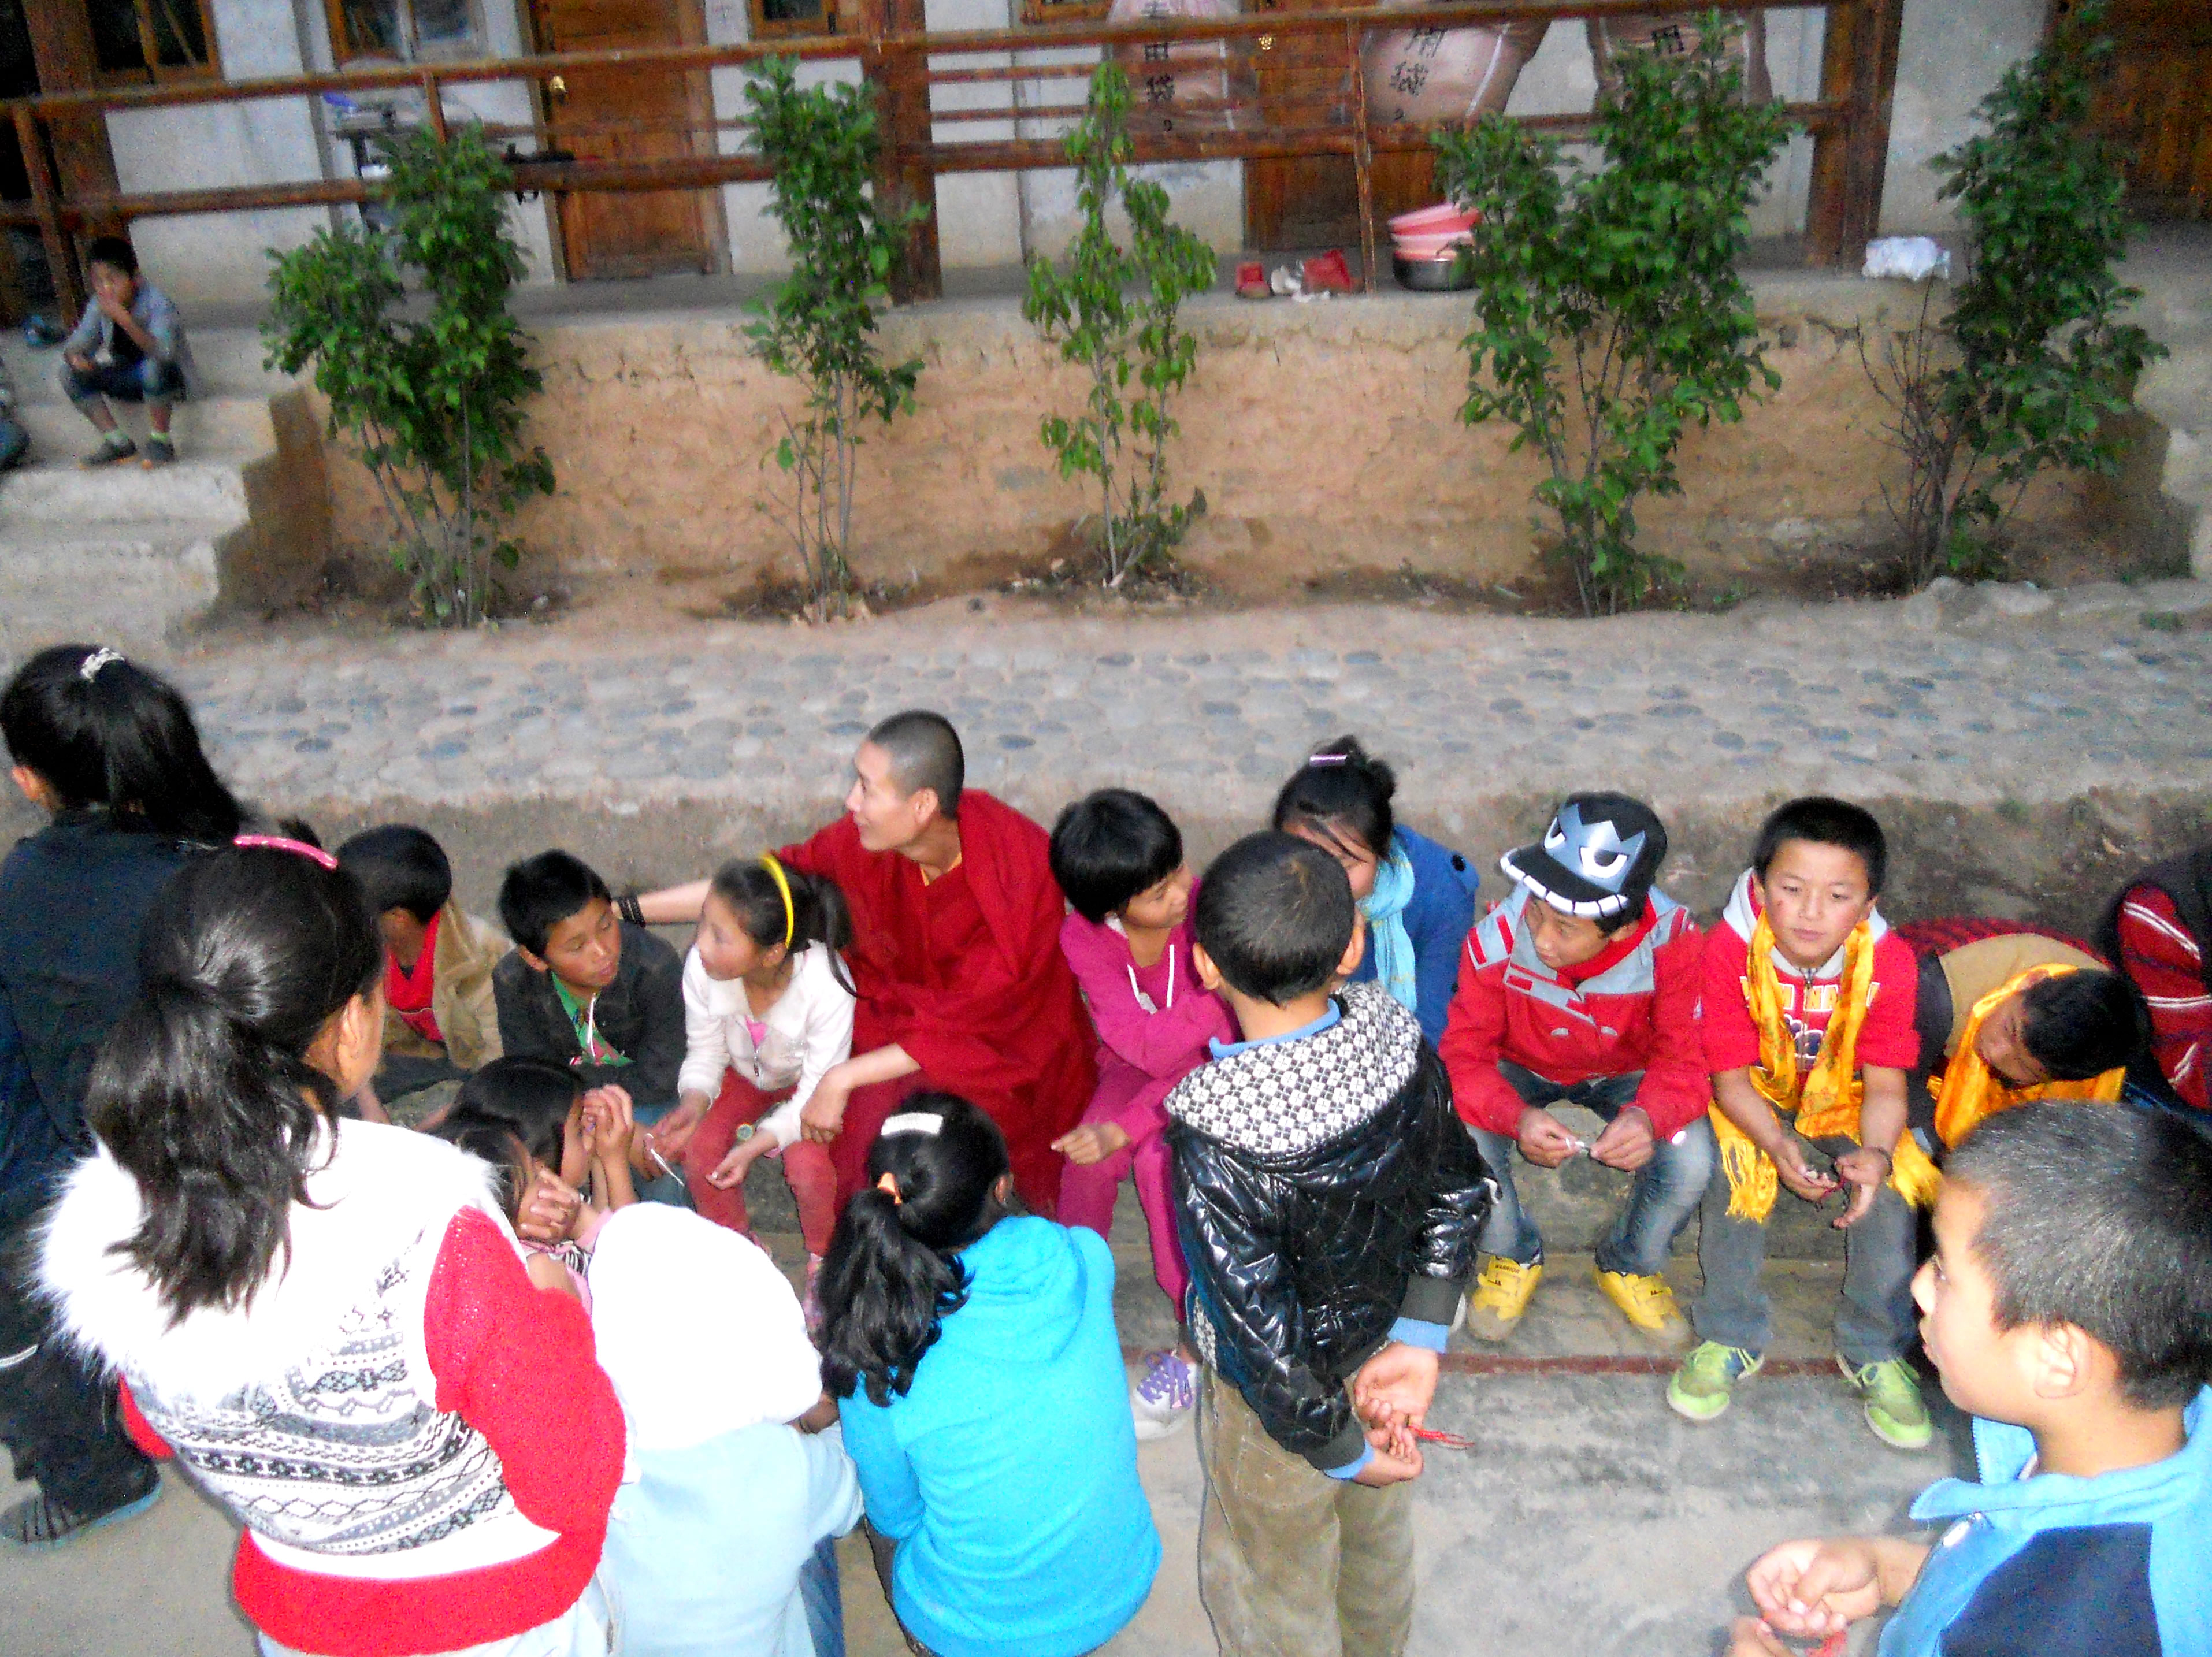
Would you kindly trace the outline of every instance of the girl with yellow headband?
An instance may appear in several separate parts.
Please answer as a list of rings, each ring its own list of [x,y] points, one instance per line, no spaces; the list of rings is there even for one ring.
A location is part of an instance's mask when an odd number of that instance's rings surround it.
[[[726,864],[712,880],[683,978],[687,1046],[672,1123],[699,1125],[682,1152],[686,1182],[700,1213],[718,1223],[750,1235],[743,1181],[758,1156],[776,1156],[794,1198],[807,1257],[805,1302],[810,1328],[820,1320],[814,1284],[836,1221],[835,1176],[825,1146],[803,1138],[799,1114],[824,1074],[850,1054],[855,1003],[853,986],[839,952],[851,944],[851,922],[844,900],[835,883],[785,866],[771,854]]]

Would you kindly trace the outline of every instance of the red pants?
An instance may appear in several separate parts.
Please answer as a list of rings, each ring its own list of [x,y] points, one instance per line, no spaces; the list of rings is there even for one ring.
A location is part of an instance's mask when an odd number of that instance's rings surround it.
[[[729,1070],[719,1096],[692,1136],[684,1160],[684,1181],[698,1211],[714,1223],[741,1233],[749,1233],[749,1214],[741,1187],[716,1187],[707,1178],[729,1152],[739,1126],[757,1121],[791,1092],[787,1089],[772,1095],[761,1092],[735,1071]],[[781,1168],[797,1206],[805,1248],[813,1256],[827,1252],[837,1211],[836,1176],[825,1146],[803,1139],[781,1151]]]

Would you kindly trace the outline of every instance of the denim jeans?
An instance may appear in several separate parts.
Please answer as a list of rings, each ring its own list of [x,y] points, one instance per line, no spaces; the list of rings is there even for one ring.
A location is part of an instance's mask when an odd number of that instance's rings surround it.
[[[1670,1138],[1656,1139],[1654,1156],[1632,1175],[1628,1198],[1595,1257],[1599,1270],[1629,1275],[1661,1273],[1672,1241],[1697,1208],[1715,1163],[1715,1142],[1709,1121],[1702,1115]],[[1518,1200],[1510,1169],[1516,1138],[1480,1129],[1471,1130],[1499,1187],[1499,1196],[1480,1240],[1480,1250],[1529,1266],[1542,1259],[1542,1241],[1536,1224]],[[1518,1065],[1501,1059],[1498,1070],[1528,1106],[1541,1107],[1562,1101],[1589,1108],[1609,1124],[1633,1102],[1644,1072],[1590,1078],[1568,1086],[1548,1081]]]
[[[653,1164],[656,1170],[649,1178],[633,1171],[635,1187],[639,1199],[686,1209],[696,1208],[679,1167],[677,1174],[658,1172],[658,1164]],[[633,1120],[640,1130],[653,1126],[676,1108],[677,1100],[651,1102],[633,1102]]]
[[[63,363],[60,373],[61,387],[71,402],[81,406],[107,398],[130,402],[142,402],[153,408],[163,408],[184,393],[183,372],[176,366],[148,355],[130,367],[96,367],[88,373]]]
[[[1885,1181],[1868,1213],[1845,1231],[1845,1272],[1835,1320],[1836,1350],[1853,1367],[1902,1357],[1915,1339],[1917,1320],[1910,1287],[1917,1263],[1917,1220],[1910,1205]],[[1767,1249],[1765,1223],[1727,1216],[1730,1188],[1724,1174],[1716,1171],[1705,1193],[1699,1253],[1705,1286],[1691,1314],[1699,1338],[1762,1354],[1771,1339],[1771,1304],[1760,1278]],[[1854,1141],[1837,1136],[1812,1140],[1813,1145],[1833,1158],[1856,1149]],[[1777,1200],[1797,1200],[1784,1187]]]

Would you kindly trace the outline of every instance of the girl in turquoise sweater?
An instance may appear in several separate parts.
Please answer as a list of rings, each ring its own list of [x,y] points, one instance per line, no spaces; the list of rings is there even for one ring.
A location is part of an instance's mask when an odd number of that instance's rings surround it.
[[[841,1404],[846,1445],[857,1467],[879,1569],[908,1640],[942,1657],[1075,1657],[1103,1643],[1128,1622],[1149,1594],[1161,1547],[1138,1476],[1125,1376],[1113,1315],[1114,1260],[1097,1234],[1007,1212],[1011,1180],[1006,1147],[997,1126],[974,1104],[943,1093],[921,1093],[884,1123],[866,1164],[871,1184],[847,1206],[821,1272],[823,1377]]]

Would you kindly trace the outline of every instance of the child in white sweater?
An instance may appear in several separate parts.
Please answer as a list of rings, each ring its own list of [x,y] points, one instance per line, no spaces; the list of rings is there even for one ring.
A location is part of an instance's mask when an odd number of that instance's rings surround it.
[[[679,1103],[671,1122],[698,1121],[683,1153],[687,1183],[699,1213],[735,1231],[750,1232],[742,1182],[752,1162],[763,1154],[778,1156],[797,1205],[807,1261],[805,1303],[811,1328],[818,1321],[814,1283],[836,1223],[836,1180],[825,1146],[803,1137],[799,1115],[825,1072],[850,1056],[856,998],[838,952],[851,940],[851,922],[842,895],[833,883],[789,869],[767,853],[754,861],[732,861],[714,877],[683,977],[688,1052],[678,1078]]]

